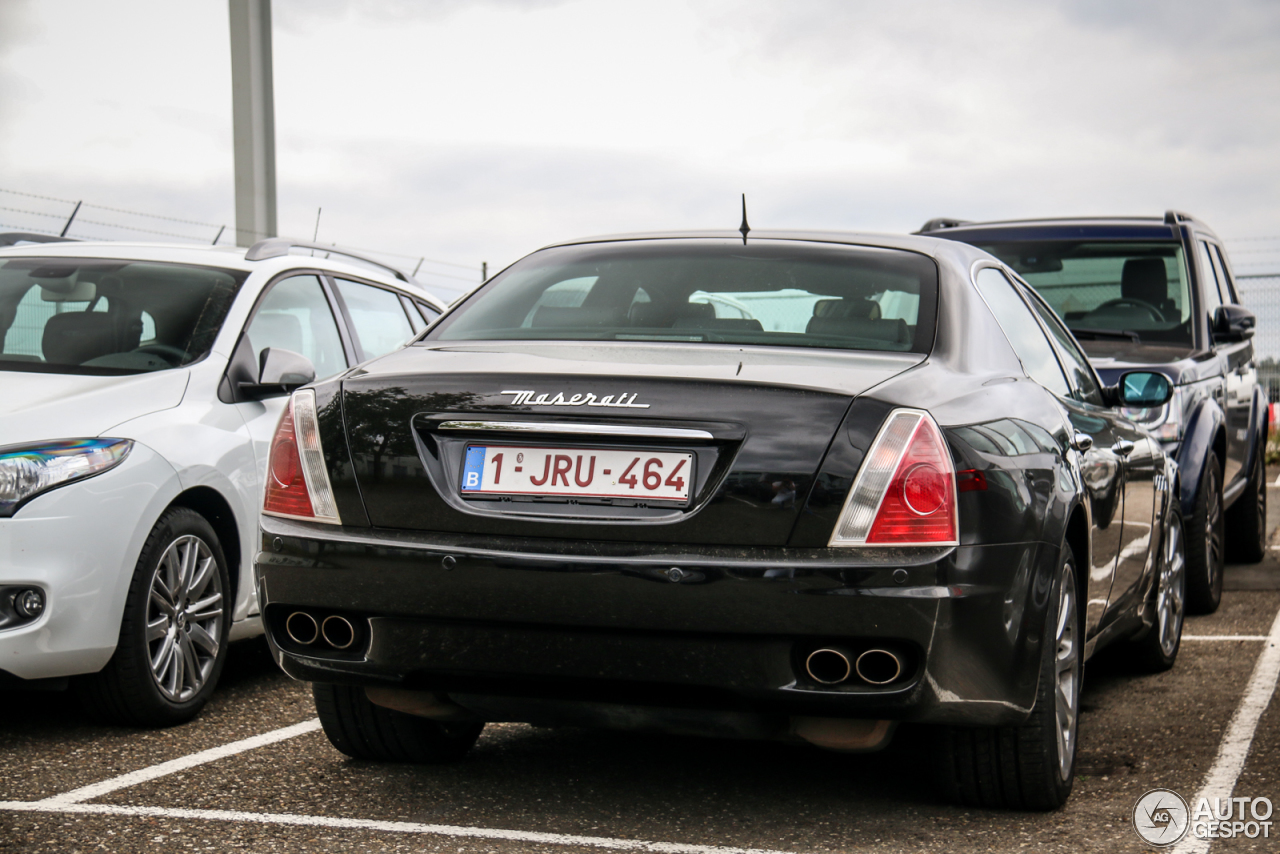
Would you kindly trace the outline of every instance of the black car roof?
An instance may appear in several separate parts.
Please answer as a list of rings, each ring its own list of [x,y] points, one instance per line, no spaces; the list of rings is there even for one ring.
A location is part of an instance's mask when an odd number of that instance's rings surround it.
[[[748,233],[748,241],[771,240],[842,244],[846,245],[896,249],[917,252],[937,259],[944,256],[956,260],[955,243],[938,239],[944,234],[911,235],[809,230],[753,230]],[[682,231],[628,233],[595,236],[556,242],[542,248],[602,243],[648,240],[669,240],[694,239],[742,241],[741,232],[728,230],[692,230]],[[975,258],[988,256],[979,250],[972,250],[961,254]]]

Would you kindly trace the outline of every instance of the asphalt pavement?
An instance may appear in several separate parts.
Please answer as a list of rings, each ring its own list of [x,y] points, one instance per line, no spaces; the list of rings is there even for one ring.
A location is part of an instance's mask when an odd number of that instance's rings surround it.
[[[1064,809],[1046,815],[961,809],[941,802],[929,785],[932,744],[927,731],[903,725],[886,752],[856,757],[790,745],[491,724],[466,760],[431,768],[351,761],[333,749],[317,727],[308,687],[279,673],[260,639],[235,644],[218,693],[196,722],[166,730],[146,731],[92,725],[64,694],[0,692],[0,852],[302,851],[589,852],[624,850],[719,854],[750,849],[773,852],[1060,851],[1146,851],[1129,818],[1140,795],[1154,788],[1169,788],[1193,803],[1202,790],[1280,802],[1280,701],[1270,694],[1275,679],[1254,674],[1280,613],[1280,488],[1271,488],[1269,524],[1275,546],[1260,566],[1228,566],[1223,604],[1215,615],[1188,618],[1177,666],[1154,677],[1132,671],[1120,654],[1104,653],[1089,663],[1082,701],[1081,747],[1075,791]],[[1211,851],[1280,851],[1280,811],[1270,838],[1213,839]],[[1177,851],[1206,850],[1187,839]]]

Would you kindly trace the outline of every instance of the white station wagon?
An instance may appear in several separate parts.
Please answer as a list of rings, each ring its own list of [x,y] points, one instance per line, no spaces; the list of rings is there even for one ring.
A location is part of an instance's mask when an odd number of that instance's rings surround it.
[[[284,239],[265,240],[248,249],[60,241],[37,235],[0,234],[0,463],[0,687],[73,687],[90,709],[110,722],[163,726],[192,718],[208,700],[225,660],[229,642],[263,631],[252,569],[270,440],[290,390],[399,348],[439,316],[445,306],[405,274],[360,256]]]

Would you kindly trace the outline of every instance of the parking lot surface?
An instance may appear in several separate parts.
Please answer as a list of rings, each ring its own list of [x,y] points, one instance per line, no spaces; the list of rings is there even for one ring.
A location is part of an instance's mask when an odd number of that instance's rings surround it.
[[[620,850],[722,854],[747,849],[772,852],[1055,851],[1148,851],[1129,820],[1138,796],[1153,788],[1170,788],[1191,802],[1205,795],[1280,798],[1280,703],[1273,695],[1280,642],[1280,488],[1272,488],[1269,526],[1273,546],[1262,565],[1228,568],[1222,607],[1215,615],[1188,618],[1178,665],[1165,675],[1141,675],[1127,666],[1122,654],[1104,653],[1090,663],[1084,686],[1078,779],[1070,802],[1058,813],[1034,814],[959,809],[941,802],[929,784],[932,743],[928,730],[902,726],[889,749],[876,755],[849,756],[789,745],[509,725],[489,725],[472,754],[454,766],[414,767],[352,761],[332,748],[318,728],[308,688],[277,671],[261,640],[236,644],[214,700],[194,723],[166,730],[144,731],[92,725],[64,694],[0,692],[0,851],[416,851],[581,852]],[[1175,851],[1280,851],[1274,832],[1271,837],[1184,841]]]

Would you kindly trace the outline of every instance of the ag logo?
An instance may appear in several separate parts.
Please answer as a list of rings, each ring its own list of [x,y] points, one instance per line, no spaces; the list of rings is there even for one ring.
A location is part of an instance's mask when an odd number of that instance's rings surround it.
[[[1133,826],[1138,834],[1145,842],[1158,847],[1165,847],[1177,843],[1187,834],[1190,823],[1190,815],[1186,801],[1176,793],[1167,789],[1154,789],[1144,794],[1135,805],[1132,817]]]

